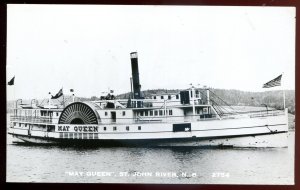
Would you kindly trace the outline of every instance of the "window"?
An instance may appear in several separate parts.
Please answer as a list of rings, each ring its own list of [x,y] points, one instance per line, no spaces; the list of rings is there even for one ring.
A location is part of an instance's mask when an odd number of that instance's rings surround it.
[[[83,139],[88,139],[87,133],[83,133]]]
[[[68,138],[68,133],[62,133],[64,134],[63,137],[64,138]]]
[[[179,94],[177,94],[176,97],[176,99],[179,99]]]
[[[145,111],[145,116],[148,116],[148,111]]]
[[[123,110],[122,115],[125,116],[126,114],[125,110],[124,112]]]
[[[150,116],[153,116],[153,110],[150,111]]]
[[[141,130],[141,126],[138,126],[138,130]]]
[[[156,96],[154,96],[154,99],[156,99]]]
[[[171,95],[168,95],[168,99],[170,100],[171,99]]]
[[[158,111],[156,109],[154,112],[155,116],[159,115],[158,114]]]
[[[21,127],[21,123],[19,123],[19,127]]]
[[[163,114],[162,110],[159,110],[159,115],[163,115]]]
[[[172,110],[169,110],[169,115],[173,115]]]
[[[164,99],[164,96],[161,96],[161,99]]]
[[[141,116],[144,116],[144,112],[142,110],[140,113]]]
[[[60,115],[58,114],[60,113],[56,112],[56,116]]]
[[[106,127],[104,127],[103,130],[106,131]]]
[[[107,116],[107,112],[105,112],[105,116]]]
[[[126,130],[129,131],[129,126],[126,126]]]
[[[113,130],[116,131],[117,129],[116,125],[115,127],[114,125]]]

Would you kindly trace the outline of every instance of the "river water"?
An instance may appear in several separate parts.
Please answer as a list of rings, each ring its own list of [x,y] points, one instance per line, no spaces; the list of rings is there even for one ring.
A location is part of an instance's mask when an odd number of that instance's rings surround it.
[[[291,131],[288,135],[289,139],[289,144],[288,148],[199,148],[192,147],[160,148],[137,148],[115,147],[105,148],[101,147],[93,148],[50,146],[40,146],[13,144],[11,135],[7,135],[7,182],[49,182],[82,183],[142,183],[211,184],[294,184],[294,152],[295,132]]]

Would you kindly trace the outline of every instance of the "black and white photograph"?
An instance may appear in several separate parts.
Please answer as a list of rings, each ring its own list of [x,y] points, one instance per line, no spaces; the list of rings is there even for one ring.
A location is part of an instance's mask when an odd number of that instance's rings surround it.
[[[6,101],[7,133],[6,182],[62,183],[183,184],[240,184],[263,185],[294,185],[295,137],[295,37],[296,7],[220,6],[119,5],[69,5],[7,4]]]

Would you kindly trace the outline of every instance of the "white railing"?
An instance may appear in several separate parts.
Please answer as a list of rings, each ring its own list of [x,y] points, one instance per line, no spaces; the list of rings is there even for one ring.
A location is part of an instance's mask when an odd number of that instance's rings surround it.
[[[53,118],[46,116],[35,117],[33,116],[10,116],[10,121],[21,122],[38,123],[53,124],[58,122],[57,118]]]
[[[267,111],[262,111],[258,113],[256,113],[250,114],[250,118],[259,117],[266,117],[275,116],[284,115],[286,114],[282,111],[278,110],[269,110]]]

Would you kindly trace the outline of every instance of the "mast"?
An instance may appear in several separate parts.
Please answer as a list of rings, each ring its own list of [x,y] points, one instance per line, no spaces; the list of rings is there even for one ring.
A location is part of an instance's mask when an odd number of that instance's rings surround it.
[[[195,109],[195,90],[193,85],[191,90],[192,96],[192,102],[193,112],[193,116],[197,115],[196,114]]]
[[[63,91],[63,87],[62,86],[62,90],[63,100],[63,106],[65,109],[65,100]]]
[[[283,97],[283,107],[284,111],[286,107],[285,98],[286,100],[285,94],[284,85],[282,85]],[[284,73],[283,71],[282,75],[282,77]]]
[[[207,87],[207,103],[209,106],[210,102],[209,93],[209,89]]]
[[[51,103],[51,92],[49,92],[48,99],[48,106],[50,109]]]
[[[285,100],[285,90],[283,88],[283,105],[284,111],[286,107]]]

